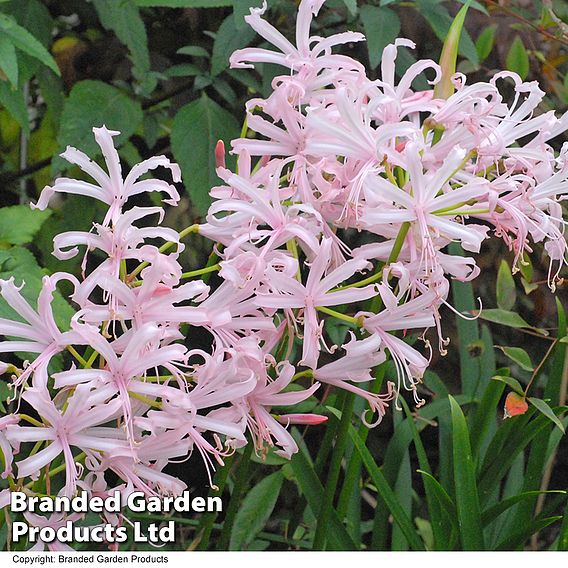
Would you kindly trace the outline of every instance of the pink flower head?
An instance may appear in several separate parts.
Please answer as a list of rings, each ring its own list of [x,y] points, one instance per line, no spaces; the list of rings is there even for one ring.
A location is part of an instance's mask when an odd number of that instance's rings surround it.
[[[59,178],[53,186],[46,186],[43,190],[37,204],[31,206],[42,210],[45,209],[54,193],[61,192],[92,197],[107,204],[109,208],[102,225],[106,226],[117,221],[122,213],[122,209],[130,197],[145,192],[152,192],[157,191],[166,193],[170,197],[164,201],[175,206],[180,198],[174,186],[164,181],[154,179],[137,181],[144,174],[161,166],[171,171],[174,182],[179,182],[181,178],[180,167],[164,156],[158,156],[142,162],[134,167],[123,180],[119,156],[111,139],[120,132],[109,130],[104,126],[99,128],[93,128],[93,133],[105,159],[108,170],[108,174],[97,164],[89,159],[85,154],[75,148],[69,147],[60,155],[71,163],[77,165],[94,179],[98,185],[83,181],[66,178]]]

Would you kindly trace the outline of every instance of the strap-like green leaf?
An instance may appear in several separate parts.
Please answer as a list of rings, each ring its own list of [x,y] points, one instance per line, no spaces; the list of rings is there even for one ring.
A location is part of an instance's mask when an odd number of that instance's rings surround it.
[[[485,549],[475,471],[475,465],[472,457],[469,434],[465,418],[460,407],[453,397],[449,396],[452,420],[453,459],[454,467],[454,478],[456,501],[463,550],[481,550]]]

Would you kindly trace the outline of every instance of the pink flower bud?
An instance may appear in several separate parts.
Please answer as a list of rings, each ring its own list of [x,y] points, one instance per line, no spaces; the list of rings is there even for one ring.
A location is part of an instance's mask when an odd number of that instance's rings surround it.
[[[285,415],[280,415],[277,419],[280,423],[288,425],[289,424],[319,425],[327,421],[329,417],[315,414],[287,414]]]
[[[218,140],[215,149],[215,155],[216,167],[225,168],[225,146],[223,140]]]

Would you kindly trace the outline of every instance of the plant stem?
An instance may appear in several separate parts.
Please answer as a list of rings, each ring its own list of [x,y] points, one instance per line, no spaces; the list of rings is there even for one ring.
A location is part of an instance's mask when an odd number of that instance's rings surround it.
[[[341,463],[348,439],[348,431],[351,421],[355,397],[354,393],[346,392],[343,395],[343,401],[341,418],[337,430],[336,441],[328,475],[326,482],[324,496],[317,521],[316,530],[312,550],[324,550],[326,542],[328,528],[341,467]]]
[[[215,526],[215,520],[217,516],[217,512],[213,511],[204,515],[199,525],[201,530],[199,550],[207,550],[212,530]],[[226,482],[234,460],[234,454],[225,459],[224,465],[216,472],[214,481],[216,488],[216,492],[222,497]]]
[[[360,475],[360,470],[362,461],[359,452],[353,452],[347,466],[345,477],[338,503],[337,511],[340,518],[343,519],[346,515],[349,503]],[[374,379],[369,390],[372,393],[376,394],[381,390],[387,365],[383,363],[377,367]],[[359,434],[363,442],[365,443],[370,431],[362,422],[359,427]]]
[[[216,550],[228,550],[232,530],[236,515],[238,511],[242,497],[248,485],[250,469],[252,461],[250,460],[254,444],[254,440],[249,440],[240,459],[235,475],[236,481],[231,495],[231,499],[228,507],[221,534]]]
[[[137,266],[127,277],[128,281],[132,281],[145,267],[149,266],[150,262],[144,261]],[[180,240],[191,233],[198,232],[199,226],[198,224],[194,224],[183,229],[179,234]],[[170,249],[176,243],[172,241],[168,241],[159,248],[159,252],[163,253]]]
[[[322,306],[319,306],[315,308],[321,312],[336,318],[347,322],[359,327],[361,326],[361,319],[346,315],[326,307]]]
[[[221,268],[219,264],[216,264],[211,266],[207,266],[201,269],[196,270],[182,273],[181,278],[184,279],[191,278],[202,275],[217,271]]]

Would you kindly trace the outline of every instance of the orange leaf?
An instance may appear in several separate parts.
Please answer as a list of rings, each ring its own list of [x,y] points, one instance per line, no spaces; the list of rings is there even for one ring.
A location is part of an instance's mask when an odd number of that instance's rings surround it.
[[[515,392],[510,392],[507,396],[505,402],[504,414],[504,418],[507,418],[523,414],[528,410],[528,404],[524,396],[520,395]]]

